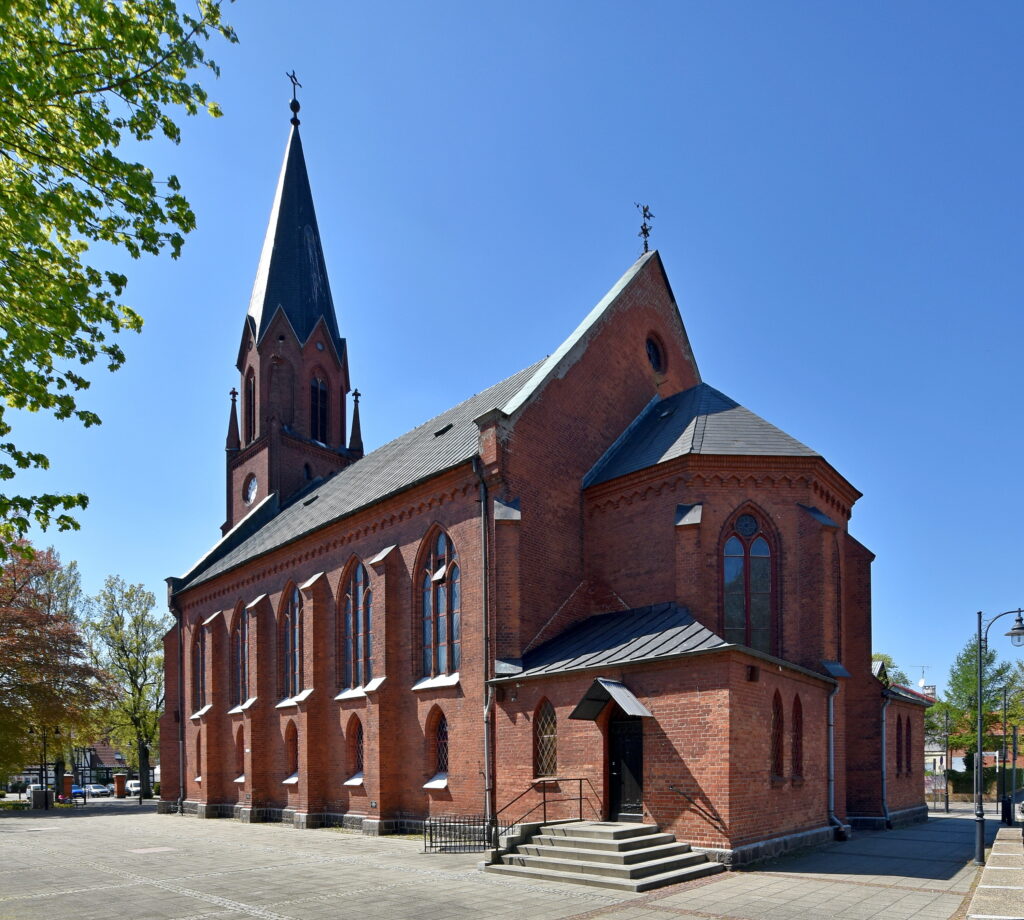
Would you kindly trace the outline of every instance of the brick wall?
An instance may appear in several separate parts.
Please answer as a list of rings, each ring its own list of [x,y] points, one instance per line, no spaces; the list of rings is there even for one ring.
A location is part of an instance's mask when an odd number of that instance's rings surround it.
[[[534,728],[537,712],[546,699],[554,706],[557,722],[558,784],[549,784],[548,817],[577,817],[577,779],[583,779],[585,818],[607,820],[608,787],[607,734],[614,703],[608,703],[596,722],[567,718],[597,675],[622,681],[654,715],[643,719],[644,818],[698,846],[731,848],[773,836],[827,826],[826,703],[829,687],[825,682],[784,669],[766,668],[764,662],[741,653],[719,653],[600,672],[575,673],[503,684],[497,711],[496,744],[498,769],[497,798],[501,809],[530,787],[534,779]],[[770,769],[771,700],[777,690],[783,699],[787,725],[783,733],[785,764],[782,778],[773,780]],[[803,769],[800,778],[793,775],[791,707],[799,694],[803,713]],[[528,816],[539,821],[542,795],[535,791],[508,808],[502,817],[512,821]],[[751,666],[759,668],[756,682],[749,680]]]

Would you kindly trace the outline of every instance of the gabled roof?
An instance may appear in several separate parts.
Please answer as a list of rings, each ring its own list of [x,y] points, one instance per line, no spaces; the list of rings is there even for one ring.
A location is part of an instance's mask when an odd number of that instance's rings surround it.
[[[252,325],[257,342],[261,341],[278,309],[285,314],[300,343],[305,343],[319,320],[323,319],[328,333],[340,357],[343,353],[301,142],[297,125],[292,126],[278,182],[248,310],[248,320]]]
[[[218,552],[219,543],[181,580],[176,591],[199,584],[263,554],[472,458],[479,450],[479,430],[473,420],[489,408],[502,403],[517,392],[537,369],[539,363],[523,370],[377,449],[301,496],[227,552]]]
[[[586,487],[657,465],[687,454],[752,456],[819,457],[817,453],[709,385],[703,383],[664,399],[653,399],[583,479]]]
[[[593,616],[527,653],[522,662],[522,670],[514,678],[530,677],[675,657],[682,654],[728,647],[726,641],[697,622],[687,609],[671,602],[641,608]]]
[[[539,364],[531,377],[518,392],[514,394],[503,404],[491,408],[499,409],[504,416],[511,416],[520,410],[543,389],[549,381],[564,375],[567,369],[583,351],[592,332],[598,328],[618,299],[650,261],[660,273],[661,279],[673,304],[674,298],[659,252],[652,250],[640,256],[626,271],[555,351]],[[682,322],[677,312],[675,318],[682,330]],[[693,373],[697,373],[695,361]]]

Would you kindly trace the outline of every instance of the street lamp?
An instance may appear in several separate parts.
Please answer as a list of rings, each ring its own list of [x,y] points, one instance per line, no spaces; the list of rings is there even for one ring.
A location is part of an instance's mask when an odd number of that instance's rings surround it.
[[[1014,625],[1005,635],[1009,637],[1014,646],[1024,646],[1024,620],[1022,616],[1023,610],[1019,608],[998,614],[983,623],[983,612],[978,610],[977,618],[977,747],[974,764],[976,839],[975,844],[975,862],[979,865],[984,865],[985,820],[982,801],[983,783],[983,767],[982,763],[983,747],[983,656],[986,646],[988,629],[999,619],[1010,614],[1016,614]]]

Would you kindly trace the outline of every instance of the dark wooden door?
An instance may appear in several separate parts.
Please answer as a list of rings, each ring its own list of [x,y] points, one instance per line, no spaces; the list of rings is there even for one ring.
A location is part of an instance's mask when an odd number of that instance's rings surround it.
[[[612,718],[609,724],[610,812],[610,820],[631,821],[641,821],[643,813],[643,739],[641,718],[628,716],[620,713]]]

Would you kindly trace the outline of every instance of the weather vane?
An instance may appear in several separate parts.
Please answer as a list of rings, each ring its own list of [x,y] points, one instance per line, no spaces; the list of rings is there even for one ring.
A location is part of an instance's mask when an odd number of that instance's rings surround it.
[[[653,220],[654,216],[651,212],[649,206],[644,204],[635,203],[635,207],[642,212],[642,221],[641,228],[638,234],[643,240],[643,250],[645,254],[649,251],[649,238],[652,227],[649,221]]]
[[[293,92],[293,98],[290,104],[290,108],[293,114],[289,122],[297,127],[300,123],[298,117],[298,113],[300,109],[300,104],[297,99],[297,88],[302,88],[302,84],[298,80],[294,70],[290,73],[286,73],[292,84]]]

